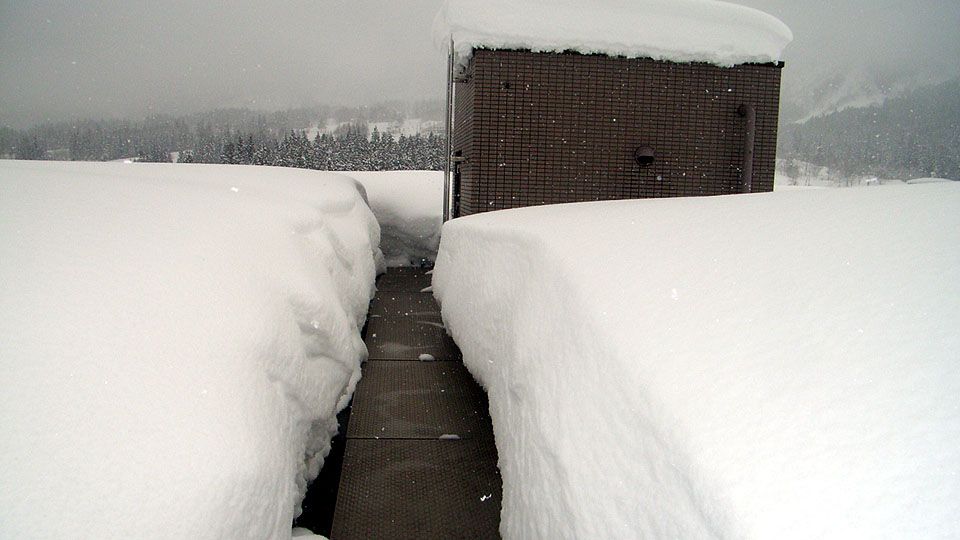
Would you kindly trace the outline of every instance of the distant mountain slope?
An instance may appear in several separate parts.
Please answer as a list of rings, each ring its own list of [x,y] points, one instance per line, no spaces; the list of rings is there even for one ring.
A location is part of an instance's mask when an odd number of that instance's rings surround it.
[[[946,79],[928,81],[924,84],[918,83],[919,77],[886,74],[878,69],[858,66],[850,70],[834,72],[829,75],[809,80],[793,81],[794,87],[786,88],[782,105],[783,119],[787,121],[803,123],[813,118],[821,117],[850,108],[859,108],[880,105],[887,99],[901,96],[916,88],[945,81]]]
[[[849,108],[800,123],[786,124],[781,128],[779,157],[794,158],[831,167],[849,174],[862,174],[904,178],[932,176],[960,179],[960,79],[919,89],[899,97],[884,100],[881,104],[860,108]]]

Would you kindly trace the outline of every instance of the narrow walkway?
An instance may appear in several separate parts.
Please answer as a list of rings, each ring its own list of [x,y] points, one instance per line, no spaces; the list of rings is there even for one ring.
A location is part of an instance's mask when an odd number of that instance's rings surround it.
[[[421,292],[430,285],[430,276],[420,269],[390,269],[378,282],[378,291],[371,305],[365,338],[370,355],[353,398],[341,479],[331,534],[332,540],[359,538],[498,538],[501,497],[501,482],[486,397],[462,363],[460,352],[444,330],[438,308],[430,292]]]

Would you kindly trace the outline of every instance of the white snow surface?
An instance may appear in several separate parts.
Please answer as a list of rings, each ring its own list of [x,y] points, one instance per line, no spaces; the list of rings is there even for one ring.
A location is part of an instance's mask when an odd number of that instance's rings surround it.
[[[463,351],[466,365],[488,391],[504,486],[501,532],[505,538],[950,538],[960,537],[960,216],[960,184],[937,183],[840,190],[796,191],[721,197],[587,203],[491,212],[446,222],[432,283],[447,327]]]
[[[443,201],[443,171],[383,171],[379,172],[351,172],[345,173],[359,181],[366,189],[370,205],[381,227],[381,248],[389,266],[418,266],[424,262],[434,262],[439,244]]]
[[[713,0],[498,0],[480,2],[465,0],[446,0],[434,21],[434,38],[438,46],[446,47],[452,37],[459,60],[464,63],[475,49],[521,49],[543,52],[574,51],[587,54],[599,53],[613,56],[644,57],[677,62],[706,62],[722,66],[753,62],[780,61],[783,50],[793,39],[790,29],[778,19],[758,10],[730,3]]]
[[[955,180],[950,179],[935,177],[925,177],[912,179],[906,181],[907,184],[917,184],[936,183],[951,182]]]
[[[360,334],[379,261],[378,227],[355,182],[344,176],[291,169],[235,166],[0,161],[0,381],[0,538],[288,538],[307,482],[317,474],[337,425],[335,414],[347,404],[366,353]]]

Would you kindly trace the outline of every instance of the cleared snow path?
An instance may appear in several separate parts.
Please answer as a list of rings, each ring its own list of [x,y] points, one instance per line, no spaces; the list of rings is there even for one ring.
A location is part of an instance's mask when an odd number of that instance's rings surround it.
[[[458,350],[442,327],[438,308],[430,294],[419,292],[431,279],[422,269],[391,269],[379,280],[366,331],[366,341],[370,354],[353,400],[340,486],[331,537],[339,539],[397,538],[495,538],[499,525],[501,486],[485,394],[463,366]],[[432,361],[420,361],[422,356],[432,357]]]
[[[370,206],[380,226],[381,232],[380,246],[389,267],[431,265],[435,259],[439,243],[442,220],[443,171],[362,171],[344,173],[360,182],[365,188]]]

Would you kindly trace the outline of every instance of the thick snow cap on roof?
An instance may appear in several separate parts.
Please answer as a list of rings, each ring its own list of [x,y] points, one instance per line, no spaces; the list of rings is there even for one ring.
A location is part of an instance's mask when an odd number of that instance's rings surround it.
[[[714,0],[494,0],[479,2],[475,0],[446,0],[434,23],[435,40],[445,46],[452,37],[460,62],[466,61],[474,49],[521,49],[543,52],[575,51],[580,53],[630,57],[647,57],[678,62],[706,62],[722,66],[779,61],[784,48],[793,38],[791,30],[777,18],[755,9]]]

